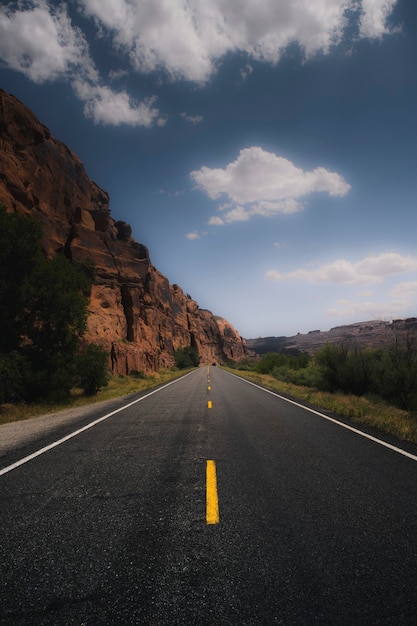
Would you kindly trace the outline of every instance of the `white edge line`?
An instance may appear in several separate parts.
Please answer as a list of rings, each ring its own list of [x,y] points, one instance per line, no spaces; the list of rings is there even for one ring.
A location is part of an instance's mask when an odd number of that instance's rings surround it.
[[[337,425],[363,437],[406,457],[414,461],[417,461],[417,456],[410,453],[402,449],[392,445],[384,441],[348,425],[322,413],[306,406],[289,399],[250,381],[244,378],[231,373],[224,370],[226,373],[260,389],[265,392],[275,396],[287,402],[303,409]]]
[[[196,371],[194,370],[187,374],[170,382],[131,402],[113,411],[60,439],[47,446],[44,447],[31,454],[8,466],[0,470],[0,476],[1,476],[15,469],[39,456],[60,445],[74,437],[91,428],[103,421],[145,399],[173,384],[178,382]]]

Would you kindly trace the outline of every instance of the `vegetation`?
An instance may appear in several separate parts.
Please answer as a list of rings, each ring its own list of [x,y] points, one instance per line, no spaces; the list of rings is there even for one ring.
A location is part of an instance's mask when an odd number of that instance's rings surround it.
[[[389,350],[350,350],[345,347],[327,346],[319,351],[315,358],[318,370],[320,388],[333,392],[339,391],[359,396],[373,394],[393,405],[405,410],[412,411],[417,411],[417,349],[408,336],[403,345],[395,341]]]
[[[86,328],[88,298],[91,286],[91,269],[73,265],[65,256],[59,255],[49,260],[43,255],[40,242],[42,234],[40,223],[32,218],[16,213],[7,213],[6,208],[0,204],[0,403],[21,401],[32,402],[42,399],[54,402],[67,399],[73,387],[78,384],[89,394],[94,393],[106,383],[106,356],[98,346],[89,346],[80,351],[81,340]]]
[[[190,346],[186,346],[178,349],[174,352],[175,364],[179,369],[184,369],[196,367],[199,365],[201,358],[196,347]]]
[[[238,371],[239,375],[287,397],[296,400],[312,405],[320,410],[329,411],[338,415],[347,417],[358,424],[370,426],[405,440],[417,443],[417,421],[414,414],[392,406],[376,397],[361,397],[339,393],[332,393],[313,388],[280,381],[269,375],[263,375],[253,371]],[[227,368],[236,373],[235,368]]]
[[[95,395],[100,389],[108,384],[109,379],[109,375],[107,367],[107,353],[102,346],[94,344],[88,344],[79,352],[76,358],[78,385],[86,395]]]
[[[148,375],[143,374],[137,378],[134,371],[127,376],[113,376],[109,378],[108,386],[102,388],[93,396],[88,396],[83,393],[81,389],[73,388],[70,397],[64,402],[54,403],[49,400],[47,403],[39,401],[28,404],[26,403],[16,403],[4,404],[0,406],[0,424],[28,419],[37,416],[65,409],[71,409],[84,406],[89,404],[106,401],[135,393],[152,388],[158,385],[184,375],[184,370],[179,371],[174,368],[170,368],[154,372]]]
[[[277,353],[268,353],[256,362],[247,360],[239,363],[229,362],[229,367],[239,370],[243,376],[291,397],[297,398],[317,406],[351,418],[355,421],[373,426],[402,438],[417,442],[417,345],[413,336],[408,334],[402,342],[397,336],[393,337],[392,345],[387,349],[369,349],[359,350],[354,347],[329,345],[322,348],[312,357],[302,354],[295,356]]]

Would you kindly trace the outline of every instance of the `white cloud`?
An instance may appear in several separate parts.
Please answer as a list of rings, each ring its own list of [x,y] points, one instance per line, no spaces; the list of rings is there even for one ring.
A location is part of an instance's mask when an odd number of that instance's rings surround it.
[[[118,70],[111,70],[109,73],[109,79],[112,80],[118,80],[123,78],[128,75],[128,74],[127,70],[120,69]]]
[[[212,216],[207,223],[210,225],[219,226],[224,225],[225,221],[221,218],[216,216]]]
[[[413,282],[403,282],[398,284],[391,289],[390,294],[394,297],[404,298],[405,297],[417,297],[417,282]]]
[[[190,240],[196,240],[201,238],[200,234],[196,231],[194,231],[186,234],[186,238]]]
[[[343,39],[350,21],[357,19],[359,8],[360,18],[359,36],[377,38],[388,33],[387,22],[397,0],[299,0],[293,3],[286,0],[265,1],[253,0],[168,0],[78,0],[85,14],[93,18],[110,33],[113,45],[129,55],[132,66],[140,72],[148,72],[163,69],[171,79],[183,79],[205,83],[217,69],[219,60],[229,52],[245,52],[250,58],[276,64],[289,44],[298,43],[306,59],[319,52],[326,53]]]
[[[80,71],[91,78],[96,75],[94,64],[89,55],[87,42],[81,31],[73,26],[67,13],[65,5],[61,4],[56,7],[50,6],[46,0],[34,0],[26,4],[18,3],[18,9],[14,11],[5,7],[0,7],[0,57],[9,68],[20,72],[36,83],[41,83],[67,77],[75,71]]]
[[[397,0],[273,0],[168,0],[72,0],[96,26],[96,36],[105,37],[110,47],[130,63],[130,70],[142,73],[162,71],[172,80],[183,79],[203,84],[211,78],[226,55],[239,52],[247,55],[248,61],[241,74],[243,79],[252,71],[251,59],[276,64],[290,44],[298,44],[306,60],[317,53],[327,53],[344,38],[351,20],[359,20],[359,36],[377,39],[390,32],[387,24]],[[88,81],[96,90],[96,95],[87,101],[86,112],[96,120],[105,123],[148,124],[150,116],[156,125],[163,126],[167,119],[157,114],[145,102],[140,106],[133,105],[125,92],[114,94],[101,80],[87,42],[87,34],[74,25],[67,10],[68,3],[51,0],[18,0],[0,7],[0,58],[7,67],[20,72],[36,83],[66,79],[77,84]],[[120,71],[111,74],[109,81],[121,76]],[[189,120],[196,124],[200,116],[190,116]]]
[[[155,123],[159,126],[164,125],[166,120],[153,105],[154,98],[146,99],[139,103],[134,102],[125,91],[115,92],[109,87],[102,84],[93,60],[84,34],[73,25],[67,11],[65,3],[55,5],[45,0],[28,0],[28,2],[18,2],[15,9],[0,7],[0,57],[10,68],[20,72],[36,83],[65,79],[70,81],[77,97],[85,104],[84,109],[85,115],[92,118],[95,123],[118,125],[122,124],[151,126]],[[110,80],[119,77],[124,73],[120,71],[111,73]]]
[[[246,64],[244,68],[241,68],[240,73],[242,81],[245,81],[248,76],[252,74],[253,70],[253,68],[250,64]]]
[[[224,221],[228,223],[239,221],[246,221],[250,219],[250,215],[242,206],[238,205],[227,212],[224,217]]]
[[[109,87],[92,84],[86,81],[76,80],[73,83],[74,90],[79,98],[85,103],[84,110],[86,116],[91,118],[97,123],[114,125],[127,124],[133,126],[139,126],[151,127],[155,121],[159,119],[159,110],[153,107],[155,97],[138,103],[133,102],[126,92],[114,92]]]
[[[371,290],[363,290],[359,292],[358,291],[358,296],[362,298],[370,298],[374,296],[374,292]]]
[[[369,319],[390,320],[398,315],[405,315],[404,303],[394,302],[388,302],[384,303],[378,302],[359,302],[348,300],[340,300],[335,303],[335,306],[326,311],[327,315],[331,317],[349,317],[357,319]]]
[[[362,14],[360,20],[360,35],[364,37],[373,38],[379,38],[391,32],[387,25],[387,21],[393,10],[398,0],[362,0]]]
[[[303,209],[303,204],[292,198],[285,198],[285,199],[273,202],[265,200],[255,203],[249,212],[254,215],[261,215],[267,217],[280,213],[283,214],[291,214],[299,211]]]
[[[362,291],[357,294],[360,300],[350,299],[341,299],[336,302],[334,306],[330,308],[326,311],[327,315],[334,317],[347,317],[363,319],[367,318],[387,320],[391,320],[397,317],[406,317],[411,314],[415,314],[417,302],[417,281],[410,281],[397,284],[386,292],[380,290],[376,293],[372,291]]]
[[[204,118],[202,117],[204,116],[196,115],[191,115],[185,112],[183,112],[180,114],[182,118],[194,125],[202,122]]]
[[[253,215],[271,216],[280,213],[287,214],[297,212],[304,207],[298,199],[313,192],[326,192],[332,196],[343,196],[350,190],[350,185],[338,174],[319,167],[308,173],[297,167],[290,161],[256,146],[240,150],[238,158],[223,169],[203,167],[199,170],[191,172],[190,176],[198,188],[203,191],[213,200],[225,195],[229,200],[218,209],[223,211],[228,209],[224,217],[216,221],[218,225],[227,222],[247,220]]]
[[[271,281],[294,280],[300,280],[312,283],[318,283],[333,282],[341,284],[373,284],[382,283],[384,279],[390,276],[417,271],[417,257],[403,256],[395,252],[391,252],[368,256],[356,263],[341,259],[337,260],[332,263],[320,265],[312,269],[298,269],[284,274],[275,270],[268,270],[264,276]]]

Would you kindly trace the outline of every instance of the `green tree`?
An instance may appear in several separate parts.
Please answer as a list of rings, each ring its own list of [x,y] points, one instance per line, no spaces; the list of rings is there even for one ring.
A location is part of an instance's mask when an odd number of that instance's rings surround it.
[[[201,358],[196,347],[191,346],[187,346],[182,348],[177,349],[174,353],[175,362],[176,366],[180,369],[185,369],[194,367],[198,367],[200,362]]]
[[[297,370],[305,368],[309,365],[310,358],[307,353],[301,353],[297,355],[270,352],[264,355],[255,366],[255,370],[263,374],[271,374],[275,370],[279,368],[284,368],[287,370]]]
[[[402,341],[395,337],[392,344],[388,350],[384,351],[379,360],[379,367],[377,371],[378,375],[375,379],[374,384],[376,392],[384,398],[403,409],[417,411],[417,336],[408,334]]]
[[[316,352],[315,357],[315,361],[318,367],[320,378],[319,386],[326,391],[334,392],[338,390],[342,390],[342,377],[341,373],[347,359],[348,352],[346,348],[328,344]]]
[[[0,353],[8,353],[19,348],[26,323],[27,299],[32,287],[31,283],[34,270],[42,260],[41,245],[41,227],[39,222],[29,217],[16,213],[7,213],[5,206],[0,203]]]
[[[13,351],[5,354],[0,352],[0,404],[17,402],[24,398],[25,394],[24,383],[28,378],[30,370],[30,365],[25,357],[17,351]]]
[[[108,375],[107,360],[108,356],[103,347],[96,344],[87,344],[79,353],[76,360],[78,383],[86,395],[95,395],[100,389],[108,384]]]
[[[0,377],[1,397],[9,396],[7,366],[16,373],[13,395],[29,401],[42,397],[56,400],[67,397],[76,377],[76,360],[79,349],[80,340],[86,328],[88,298],[91,284],[84,270],[75,266],[61,254],[52,259],[46,259],[41,250],[41,228],[39,223],[32,218],[15,213],[7,213],[5,206],[0,206],[0,327],[2,331],[0,338],[0,352],[1,358]]]
[[[25,333],[38,358],[44,361],[52,359],[58,354],[72,354],[77,350],[79,341],[86,329],[88,299],[87,294],[90,288],[88,281],[83,272],[74,267],[68,259],[61,254],[51,260],[42,259],[33,273],[30,295],[26,304],[27,309]]]

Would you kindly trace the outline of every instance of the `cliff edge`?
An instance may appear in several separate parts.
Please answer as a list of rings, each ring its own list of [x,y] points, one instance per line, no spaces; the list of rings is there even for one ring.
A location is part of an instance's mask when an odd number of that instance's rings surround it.
[[[80,159],[64,144],[53,137],[28,108],[14,97],[0,90],[0,202],[4,203],[9,211],[16,211],[38,218],[43,226],[43,250],[51,257],[62,251],[72,262],[94,263],[96,276],[91,293],[86,341],[98,343],[112,353],[111,365],[114,373],[125,374],[132,370],[151,371],[174,364],[173,351],[178,348],[191,345],[197,348],[204,362],[218,362],[230,358],[238,361],[248,353],[245,342],[228,322],[203,309],[177,285],[172,285],[151,263],[148,249],[133,239],[131,226],[123,221],[115,221],[111,216],[109,195],[88,177]]]

